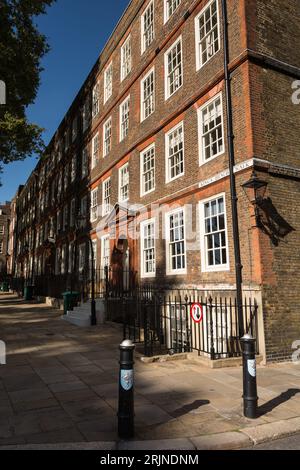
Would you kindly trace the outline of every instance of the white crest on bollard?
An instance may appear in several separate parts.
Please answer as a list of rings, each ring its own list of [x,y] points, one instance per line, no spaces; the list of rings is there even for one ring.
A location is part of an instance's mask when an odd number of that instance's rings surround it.
[[[300,340],[295,340],[292,345],[292,349],[296,349],[297,350],[293,352],[292,357],[292,362],[295,364],[300,364]]]
[[[4,341],[0,341],[0,365],[6,365],[6,345]]]
[[[0,80],[0,105],[5,105],[6,103],[6,85],[4,81],[2,80]]]

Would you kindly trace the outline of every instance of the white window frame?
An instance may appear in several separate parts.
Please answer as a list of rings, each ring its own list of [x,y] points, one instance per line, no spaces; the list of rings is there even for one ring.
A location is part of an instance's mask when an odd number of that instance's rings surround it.
[[[81,274],[83,272],[85,267],[86,261],[86,245],[87,244],[83,243],[79,245],[78,256],[78,270]]]
[[[168,1],[170,0],[164,0],[164,24],[172,17],[175,12],[179,7],[181,3],[181,0],[179,0],[179,2],[178,4],[171,13],[172,14],[169,14]]]
[[[213,196],[200,201],[199,204],[199,219],[200,239],[201,261],[201,268],[202,272],[221,272],[230,270],[229,249],[229,242],[228,235],[227,222],[226,199],[225,193],[221,193]],[[224,221],[226,241],[226,264],[209,266],[208,262],[206,244],[205,218],[204,208],[207,203],[211,201],[220,199],[222,196],[224,203]]]
[[[184,129],[184,122],[182,121],[179,123],[171,129],[165,134],[165,167],[166,179],[166,183],[169,183],[185,175],[185,150]],[[180,128],[181,127],[182,127],[183,145],[183,150],[182,148],[183,156],[183,172],[177,175],[172,178],[171,175],[169,163],[170,159],[169,150],[169,136]]]
[[[143,278],[152,278],[156,276],[156,222],[155,218],[151,218],[140,223],[140,255],[141,277]],[[150,248],[146,248],[145,245],[144,231],[145,227],[151,225],[153,225],[153,230],[154,246]],[[152,262],[154,266],[154,270],[150,272],[146,272],[145,257],[145,251],[147,250],[153,250],[154,252],[154,261],[152,261]]]
[[[155,191],[156,187],[155,176],[155,162],[156,152],[155,143],[153,143],[142,151],[140,154],[140,193],[141,197],[151,193],[151,192]],[[147,191],[145,189],[145,180],[144,178],[147,172],[144,172],[144,159],[147,153],[152,152],[150,151],[154,150],[153,161],[154,159],[153,172],[153,188]]]
[[[98,81],[93,88],[92,95],[92,117],[94,120],[99,113],[100,109],[100,88],[99,81]]]
[[[3,241],[0,241],[0,254],[3,254]]]
[[[92,223],[96,221],[98,217],[98,188],[96,188],[91,191],[90,200],[90,219],[91,223]]]
[[[129,186],[130,182],[129,177],[129,164],[128,162],[119,168],[118,188],[118,198],[119,202],[127,202],[129,199]],[[123,173],[125,169],[126,171],[128,180],[127,183],[122,185]],[[127,193],[127,197],[125,198],[122,197],[122,191],[125,186],[128,186]]]
[[[98,215],[98,188],[96,188],[91,191],[91,207],[90,216],[90,220],[92,223],[97,221]]]
[[[61,274],[65,274],[67,271],[66,272],[67,266],[66,267],[67,254],[67,245],[65,244],[63,244],[61,248]]]
[[[180,207],[165,214],[166,242],[166,275],[181,275],[187,273],[187,254],[186,231],[186,226],[185,207]],[[183,212],[184,232],[184,248],[185,268],[173,269],[171,263],[172,259],[170,255],[170,220],[171,216]]]
[[[112,143],[112,117],[109,117],[105,122],[103,125],[103,158],[107,157],[111,151]],[[110,131],[109,140],[108,139],[106,136],[106,131],[108,124],[110,127]],[[109,146],[108,143],[108,141],[109,142]]]
[[[97,267],[97,238],[93,239],[92,240],[93,255],[92,257],[92,253],[90,245],[89,246],[89,267],[91,271],[92,265],[92,261],[94,265],[94,272],[96,271]]]
[[[104,71],[104,105],[112,95],[113,91],[113,62],[111,61]]]
[[[5,232],[5,230],[4,225],[0,225],[0,234],[2,234],[2,236]]]
[[[143,54],[150,46],[154,40],[155,38],[155,17],[154,0],[151,0],[145,9],[141,16],[141,53]],[[147,32],[152,32],[153,30],[152,37],[152,38],[150,42],[146,41],[145,20],[146,15],[149,13],[150,8],[152,8],[153,14],[153,20],[148,29]]]
[[[132,69],[132,50],[131,35],[130,33],[124,42],[121,47],[121,73],[120,71],[121,82],[129,75]],[[128,53],[129,50],[129,55],[124,55]]]
[[[141,79],[140,86],[140,90],[141,98],[140,96],[141,104],[141,123],[153,114],[155,110],[155,67],[152,67],[146,75]],[[145,84],[148,79],[149,79],[150,75],[153,75],[153,95],[149,94],[145,100]],[[152,109],[150,113],[146,116],[146,103],[148,99],[151,102],[151,95],[152,97],[152,107],[148,109]]]
[[[195,18],[195,40],[196,62],[196,70],[198,71],[208,63],[220,50],[221,46],[220,41],[221,41],[220,34],[220,23],[219,4],[218,0],[211,0],[200,12]],[[218,43],[219,47],[203,64],[202,57],[202,50],[200,44],[200,37],[199,18],[205,14],[205,13],[211,6],[215,1],[216,1],[217,20],[218,38]]]
[[[83,132],[85,132],[88,128],[90,124],[90,96],[88,96],[85,101],[82,108],[82,122]]]
[[[119,108],[119,130],[120,142],[121,142],[127,137],[129,132],[130,114],[130,95],[128,95],[124,101],[121,104]],[[126,117],[126,119],[123,118]],[[127,109],[124,108],[126,107]]]
[[[74,182],[76,178],[77,164],[77,160],[76,155],[73,155],[71,161],[71,180],[72,184]]]
[[[198,119],[198,131],[199,153],[199,165],[201,166],[213,160],[221,155],[225,153],[225,146],[224,123],[224,115],[223,102],[222,91],[216,95],[203,104],[197,111]],[[223,143],[223,149],[209,159],[205,159],[203,141],[203,111],[215,101],[216,101],[220,98],[221,106],[221,119],[222,123],[221,123]]]
[[[165,53],[164,56],[164,65],[165,85],[165,101],[176,94],[180,89],[183,85],[183,45],[182,36],[179,36],[179,37],[169,48]],[[176,90],[171,93],[169,83],[168,62],[168,56],[172,50],[176,47],[177,47],[178,43],[180,43],[181,49],[181,85],[176,88]],[[173,72],[171,73],[174,73],[174,69]]]
[[[76,242],[72,241],[69,243],[68,250],[68,273],[72,273],[73,272],[74,264],[74,251],[75,243]]]
[[[102,184],[102,215],[103,217],[107,215],[110,211],[111,203],[110,205],[111,199],[111,177],[109,177],[105,179]],[[106,197],[108,187],[107,189],[106,185],[109,184],[109,195],[110,196]],[[109,197],[109,202],[107,205],[106,201]]]
[[[100,139],[99,132],[97,132],[94,136],[92,140],[92,169],[94,169],[97,165],[99,162],[100,141]],[[96,144],[97,141],[97,146]]]
[[[89,155],[88,148],[87,146],[83,149],[82,154],[82,159],[81,176],[83,180],[88,174],[88,165]]]
[[[110,262],[110,235],[103,235],[101,238],[101,257],[100,264],[101,268],[103,268],[107,266],[109,266]],[[108,248],[107,252],[106,253],[104,249],[105,247],[106,249],[105,244],[107,241],[108,239]],[[104,261],[108,258],[107,263]],[[107,253],[108,251],[108,255],[107,257]]]

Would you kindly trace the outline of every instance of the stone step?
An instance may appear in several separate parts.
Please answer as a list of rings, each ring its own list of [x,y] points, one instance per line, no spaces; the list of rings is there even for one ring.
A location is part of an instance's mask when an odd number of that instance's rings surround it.
[[[64,320],[69,322],[70,323],[80,327],[87,327],[91,325],[90,316],[91,315],[86,312],[82,311],[72,312],[74,311],[68,311],[67,314],[62,317]]]
[[[89,301],[77,307],[75,307],[73,311],[68,311],[66,316],[62,316],[64,320],[69,322],[80,327],[86,327],[91,326],[91,305],[90,301]],[[96,301],[96,306],[97,324],[103,324],[105,319],[104,316],[105,315],[104,308],[104,303],[102,299]]]

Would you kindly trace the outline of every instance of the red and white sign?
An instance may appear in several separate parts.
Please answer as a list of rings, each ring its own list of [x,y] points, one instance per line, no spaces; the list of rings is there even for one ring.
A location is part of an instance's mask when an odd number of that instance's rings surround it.
[[[192,319],[195,323],[199,323],[202,321],[203,317],[203,310],[202,305],[198,303],[194,303],[191,307],[191,311],[190,311]]]

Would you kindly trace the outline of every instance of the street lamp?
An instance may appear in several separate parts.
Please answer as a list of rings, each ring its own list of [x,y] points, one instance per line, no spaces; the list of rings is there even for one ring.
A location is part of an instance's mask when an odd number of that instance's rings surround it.
[[[92,288],[91,297],[92,295],[91,302],[91,326],[95,326],[97,324],[96,311],[95,290],[95,278],[94,257],[94,249],[92,239],[88,236],[90,251],[91,249],[91,274]],[[76,231],[77,230],[82,226],[81,223],[86,221],[86,216],[81,214],[79,211],[75,222],[76,227]]]
[[[242,184],[242,187],[249,201],[253,205],[255,216],[256,226],[260,226],[260,219],[259,208],[263,201],[268,184],[266,181],[260,179],[257,175],[255,171],[253,170],[252,174],[249,180]]]

